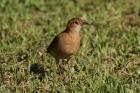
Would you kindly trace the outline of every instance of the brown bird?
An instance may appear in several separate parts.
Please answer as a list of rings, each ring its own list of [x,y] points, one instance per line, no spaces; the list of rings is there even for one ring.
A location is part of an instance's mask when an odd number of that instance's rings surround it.
[[[80,34],[80,30],[83,25],[88,24],[88,23],[83,20],[79,18],[71,18],[73,19],[69,20],[67,26],[65,30],[57,35],[52,41],[47,49],[47,53],[50,53],[55,59],[56,60],[56,64],[58,64],[60,59],[66,59],[67,61],[68,62],[72,55],[74,55],[76,53],[80,46],[80,41],[81,37]]]

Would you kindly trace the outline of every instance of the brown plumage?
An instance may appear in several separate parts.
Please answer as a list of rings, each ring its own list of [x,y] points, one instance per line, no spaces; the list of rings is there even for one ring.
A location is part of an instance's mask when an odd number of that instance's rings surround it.
[[[52,41],[47,49],[48,54],[49,52],[55,59],[57,64],[58,62],[59,64],[59,59],[67,59],[68,62],[72,55],[74,55],[76,53],[80,46],[80,39],[81,39],[80,35],[80,31],[81,27],[85,24],[89,24],[79,18],[71,18],[73,19],[69,20],[67,26],[65,30],[57,35]]]

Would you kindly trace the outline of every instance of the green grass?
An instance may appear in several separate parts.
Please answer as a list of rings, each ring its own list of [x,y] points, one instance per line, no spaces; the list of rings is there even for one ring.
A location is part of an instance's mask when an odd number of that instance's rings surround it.
[[[0,93],[44,93],[48,92],[57,93],[140,93],[140,0],[0,0]],[[70,60],[71,66],[70,74],[71,80],[69,80],[68,75],[68,71],[64,71],[60,74],[55,73],[58,72],[54,69],[55,63],[53,57],[52,57],[44,51],[48,45],[56,34],[64,30],[66,26],[68,20],[77,16],[79,16],[91,23],[95,24],[91,26],[86,26],[81,30],[82,35],[81,46],[77,54]],[[63,69],[66,66],[61,63]]]

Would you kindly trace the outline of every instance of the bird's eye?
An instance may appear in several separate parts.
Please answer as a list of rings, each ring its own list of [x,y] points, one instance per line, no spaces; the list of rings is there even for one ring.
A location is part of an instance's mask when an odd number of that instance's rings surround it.
[[[76,24],[78,24],[78,22],[73,22]]]

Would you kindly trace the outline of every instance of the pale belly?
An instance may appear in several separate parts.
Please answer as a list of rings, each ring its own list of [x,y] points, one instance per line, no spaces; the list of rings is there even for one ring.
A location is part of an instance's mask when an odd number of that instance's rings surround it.
[[[58,51],[57,52],[58,57],[63,59],[64,58],[70,57],[72,55],[76,53],[79,48],[80,44],[78,43],[74,44],[73,43],[69,44],[63,45],[63,47],[59,47]]]

